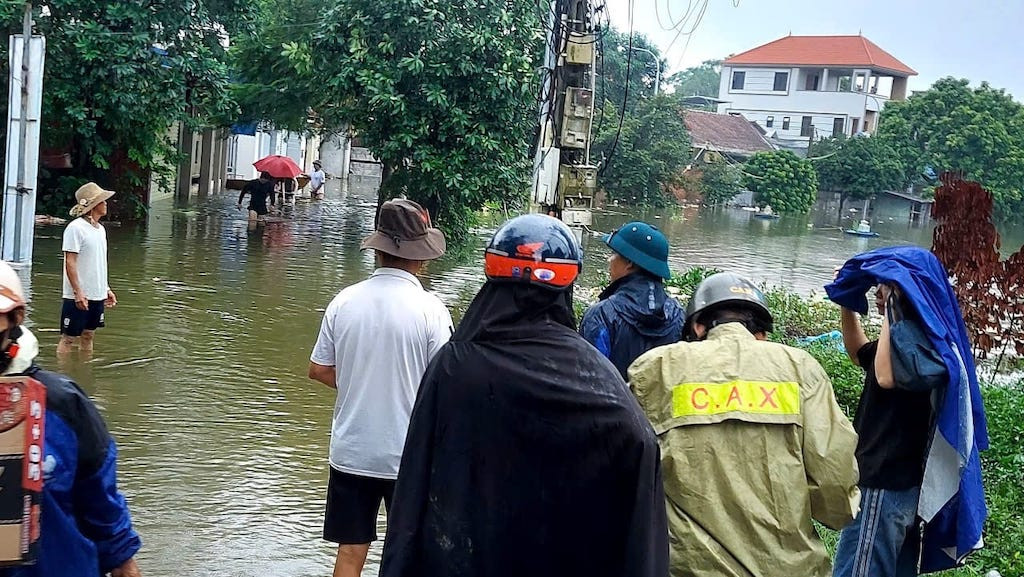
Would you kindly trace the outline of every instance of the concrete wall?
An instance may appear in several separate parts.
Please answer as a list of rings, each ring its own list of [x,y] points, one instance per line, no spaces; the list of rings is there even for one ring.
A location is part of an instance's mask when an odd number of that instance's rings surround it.
[[[728,67],[722,69],[719,98],[728,101],[718,106],[718,113],[739,113],[748,119],[757,123],[770,133],[775,132],[780,139],[801,139],[801,125],[803,116],[810,116],[816,139],[833,136],[834,120],[840,117],[843,121],[843,133],[849,136],[852,132],[855,118],[858,130],[863,130],[865,117],[869,116],[868,111],[880,111],[888,99],[883,95],[868,93],[873,82],[870,70],[863,69],[843,70],[832,70],[821,68]],[[863,74],[865,90],[860,92],[838,91],[839,76],[850,76],[854,78]],[[786,91],[772,90],[776,72],[788,72],[788,82]],[[745,73],[744,89],[732,89],[733,75],[737,70]],[[819,90],[805,90],[808,75],[819,75]],[[789,129],[783,129],[783,123],[785,117],[790,118]],[[769,116],[773,117],[772,127],[767,125]]]

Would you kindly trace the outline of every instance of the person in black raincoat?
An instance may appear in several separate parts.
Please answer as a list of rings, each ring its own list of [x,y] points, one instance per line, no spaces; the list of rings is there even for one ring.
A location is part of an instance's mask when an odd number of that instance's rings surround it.
[[[656,227],[642,222],[628,222],[602,240],[613,250],[608,262],[612,283],[600,294],[600,301],[592,305],[583,316],[580,332],[583,337],[611,360],[623,377],[627,379],[627,369],[634,360],[652,348],[681,341],[685,318],[683,309],[677,302],[666,294],[663,282],[672,276],[667,260],[669,249],[667,238]]]
[[[569,229],[557,219],[534,213],[512,219],[497,231],[484,256],[488,281],[478,293],[450,342],[436,355],[423,378],[412,416],[391,510],[380,573],[381,577],[458,576],[491,577],[513,576],[664,577],[668,569],[667,526],[657,441],[651,426],[614,366],[575,333],[571,289],[582,263],[582,251]]]

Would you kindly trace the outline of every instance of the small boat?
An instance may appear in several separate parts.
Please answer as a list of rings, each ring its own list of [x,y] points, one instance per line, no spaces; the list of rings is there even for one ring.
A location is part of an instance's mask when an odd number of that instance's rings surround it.
[[[758,213],[753,215],[756,218],[768,220],[776,220],[780,218],[780,215],[771,213]]]
[[[845,229],[843,233],[850,235],[862,237],[878,237],[881,235],[877,232],[865,231],[861,231],[849,229]]]

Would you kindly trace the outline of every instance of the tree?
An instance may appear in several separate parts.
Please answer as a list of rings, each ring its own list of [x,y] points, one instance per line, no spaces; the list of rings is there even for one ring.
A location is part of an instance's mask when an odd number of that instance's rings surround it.
[[[679,110],[670,96],[661,95],[639,103],[635,112],[625,114],[616,146],[617,123],[605,122],[595,137],[592,152],[595,157],[604,159],[607,164],[598,184],[614,198],[641,205],[663,205],[669,198],[666,194],[669,185],[675,184],[688,160],[689,138]],[[604,113],[610,117],[616,113],[614,105],[606,101]]]
[[[708,60],[703,62],[698,66],[685,69],[672,75],[669,79],[675,90],[675,94],[681,98],[692,96],[704,96],[717,98],[719,93],[722,60]]]
[[[629,86],[628,97],[625,101],[626,112],[632,111],[641,100],[653,97],[660,63],[663,71],[664,62],[657,47],[650,42],[644,35],[633,34],[631,52],[629,35],[610,28],[600,40],[599,46],[598,75],[595,100],[603,110],[604,102],[612,102],[619,112],[623,110],[625,94],[627,64],[629,68]],[[609,122],[618,117],[618,113],[607,117],[604,122]],[[658,55],[656,59],[642,49]]]
[[[725,161],[707,163],[702,167],[699,183],[704,202],[709,205],[717,205],[726,203],[736,196],[742,189],[742,174],[739,169]]]
[[[818,187],[817,176],[811,162],[798,157],[790,151],[757,152],[745,165],[744,184],[750,190],[754,192],[754,200],[758,206],[770,205],[773,211],[780,213],[807,213],[816,201]]]
[[[403,193],[427,207],[446,231],[455,236],[467,233],[473,213],[490,199],[521,202],[527,187],[529,146],[536,115],[535,99],[539,90],[533,55],[539,53],[541,27],[535,6],[528,2],[511,3],[504,0],[478,0],[471,10],[458,3],[424,2],[420,0],[336,0],[323,7],[319,28],[307,50],[314,56],[313,90],[322,90],[334,105],[321,111],[327,126],[336,126],[349,121],[384,168],[380,200]],[[306,48],[299,46],[295,52],[301,55]]]
[[[991,192],[995,201],[996,213],[1005,217],[1024,213],[1024,107],[1001,89],[997,90],[985,83],[972,89],[966,79],[945,78],[938,81],[928,90],[914,95],[902,102],[893,102],[886,106],[877,133],[889,141],[905,167],[904,182],[909,185],[919,182],[922,171],[929,167],[935,172],[952,171],[962,173],[966,179],[978,181]]]
[[[884,137],[859,136],[849,139],[840,137],[825,140],[815,144],[809,151],[809,156],[813,161],[818,177],[820,189],[840,193],[839,215],[840,219],[847,199],[864,200],[870,198],[877,192],[899,188],[904,178],[904,168],[892,147],[886,141]]]
[[[36,30],[48,37],[44,84],[42,146],[66,150],[73,155],[74,176],[96,180],[108,187],[140,193],[151,171],[166,177],[173,174],[175,150],[167,133],[174,122],[181,121],[198,127],[228,116],[234,108],[228,92],[228,70],[222,41],[229,35],[247,29],[250,3],[239,0],[171,0],[154,3],[126,2],[111,0],[46,0],[36,3]],[[125,195],[128,200],[114,205],[124,217],[132,211],[136,195]],[[20,22],[6,14],[8,28],[20,28]],[[66,210],[67,201],[58,202]]]
[[[310,131],[309,114],[322,110],[330,104],[327,91],[319,90],[313,80],[314,60],[309,48],[318,24],[316,18],[324,4],[318,0],[260,0],[252,34],[242,35],[230,48],[230,61],[237,78],[230,88],[239,108],[238,121],[244,123],[264,123],[278,129],[300,132]]]

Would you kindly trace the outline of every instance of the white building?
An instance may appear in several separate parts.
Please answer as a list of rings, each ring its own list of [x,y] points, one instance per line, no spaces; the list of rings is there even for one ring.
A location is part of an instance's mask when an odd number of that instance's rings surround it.
[[[876,128],[880,111],[889,100],[905,100],[907,93],[907,78],[917,73],[866,38],[859,36],[788,36],[731,57],[723,62],[719,98],[718,113],[741,115],[763,127],[767,134],[788,147],[806,149],[811,138],[819,139],[841,134],[849,136],[861,132],[872,133]]]

